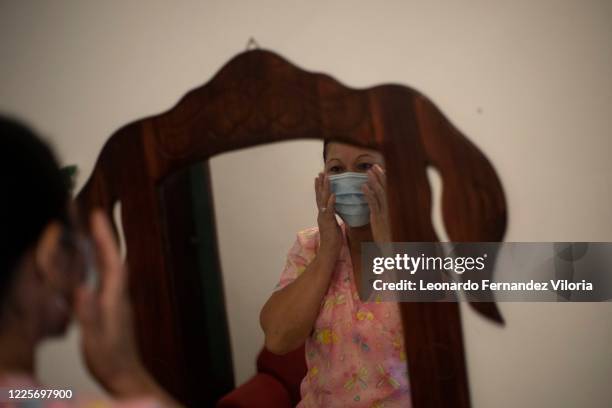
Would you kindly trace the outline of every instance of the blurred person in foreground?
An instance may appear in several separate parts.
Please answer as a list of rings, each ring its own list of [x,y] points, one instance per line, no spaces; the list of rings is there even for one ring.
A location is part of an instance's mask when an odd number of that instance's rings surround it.
[[[78,229],[67,186],[52,151],[24,124],[0,116],[0,175],[2,195],[0,206],[0,387],[4,394],[0,406],[55,407],[174,407],[178,405],[155,381],[142,365],[135,342],[126,283],[126,274],[108,221],[100,211],[91,215],[91,238],[96,259],[88,261],[85,234]],[[88,398],[73,390],[71,399],[40,398],[36,399],[9,398],[9,390],[16,397],[16,390],[41,390],[50,389],[37,381],[35,356],[37,348],[43,340],[64,335],[74,314],[80,327],[82,356],[90,373],[114,399]],[[97,289],[87,282],[88,265],[94,266],[99,274]]]

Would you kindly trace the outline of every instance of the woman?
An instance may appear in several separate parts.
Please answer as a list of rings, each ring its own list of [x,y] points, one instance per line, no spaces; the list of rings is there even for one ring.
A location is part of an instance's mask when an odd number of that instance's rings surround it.
[[[0,179],[3,191],[0,212],[0,387],[0,406],[57,407],[100,406],[144,407],[179,406],[156,383],[144,368],[138,356],[133,333],[126,287],[126,274],[106,218],[101,213],[93,214],[91,221],[92,237],[97,258],[95,266],[99,273],[99,289],[95,290],[86,282],[87,253],[84,249],[84,236],[75,226],[75,218],[70,209],[69,194],[56,161],[48,147],[23,125],[0,117]],[[91,374],[117,401],[88,400],[74,391],[71,399],[56,400],[70,394],[53,392],[44,397],[40,390],[48,390],[35,379],[35,354],[40,343],[47,338],[63,336],[74,312],[80,325],[82,354]],[[30,391],[32,396],[36,401],[27,398]]]
[[[287,263],[276,289],[261,311],[260,322],[265,334],[265,345],[270,351],[282,355],[305,343],[308,372],[301,384],[301,401],[298,407],[407,407],[411,406],[399,308],[396,303],[384,302],[362,303],[356,291],[360,280],[361,242],[387,242],[391,241],[389,222],[383,156],[377,151],[337,142],[327,142],[324,147],[325,170],[315,180],[316,201],[318,209],[318,228],[307,229],[299,232],[295,243],[289,252]],[[344,222],[337,223],[336,212]]]

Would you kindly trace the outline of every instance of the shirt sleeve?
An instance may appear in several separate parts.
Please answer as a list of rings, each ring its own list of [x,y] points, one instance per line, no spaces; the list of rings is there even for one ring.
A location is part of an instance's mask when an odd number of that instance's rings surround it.
[[[277,291],[284,288],[300,276],[316,255],[318,243],[318,229],[312,228],[298,232],[297,237],[287,256],[286,264],[282,272],[278,283],[273,290]]]

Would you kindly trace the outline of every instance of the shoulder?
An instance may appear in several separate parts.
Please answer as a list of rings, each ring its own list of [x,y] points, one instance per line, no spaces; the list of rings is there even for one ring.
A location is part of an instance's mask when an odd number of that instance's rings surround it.
[[[317,252],[319,248],[319,228],[315,227],[311,227],[313,228],[308,228],[298,231],[294,244],[289,253],[294,255],[298,255],[304,257],[308,259],[312,258]]]
[[[300,252],[305,253],[309,253],[313,254],[317,251],[319,244],[319,231],[318,227],[311,227],[298,231],[297,233],[295,245],[299,248]]]

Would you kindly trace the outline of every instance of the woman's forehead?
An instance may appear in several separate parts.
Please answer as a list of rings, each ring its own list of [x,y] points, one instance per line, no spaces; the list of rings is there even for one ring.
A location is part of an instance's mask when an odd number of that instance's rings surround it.
[[[327,161],[335,159],[343,161],[349,161],[354,160],[362,156],[366,155],[376,160],[382,160],[383,158],[382,154],[378,151],[374,149],[359,146],[340,142],[330,142],[327,146]]]

